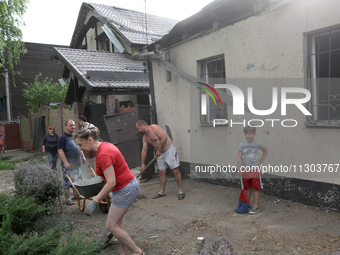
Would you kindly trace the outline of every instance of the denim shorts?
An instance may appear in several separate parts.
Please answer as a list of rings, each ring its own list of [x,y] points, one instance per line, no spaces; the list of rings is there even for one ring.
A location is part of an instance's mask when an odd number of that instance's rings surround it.
[[[132,180],[125,186],[121,189],[117,191],[113,191],[112,194],[112,205],[116,207],[125,208],[127,208],[131,206],[136,199],[139,193],[140,189],[139,183],[136,177]]]

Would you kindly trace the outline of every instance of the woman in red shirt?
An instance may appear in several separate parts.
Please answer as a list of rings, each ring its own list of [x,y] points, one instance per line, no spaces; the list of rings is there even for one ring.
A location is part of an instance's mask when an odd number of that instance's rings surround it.
[[[103,177],[105,184],[101,191],[95,196],[85,209],[85,214],[91,216],[93,212],[101,200],[104,199],[112,190],[112,204],[109,211],[106,223],[106,228],[120,241],[121,254],[125,254],[128,255],[128,248],[133,255],[144,255],[143,251],[136,245],[126,231],[122,221],[124,216],[132,204],[136,199],[139,193],[139,182],[129,168],[123,156],[117,147],[111,143],[103,142],[99,142],[97,134],[99,130],[97,127],[90,127],[92,128],[79,130],[75,135],[75,140],[81,150],[88,152],[96,152],[96,171],[98,175]]]

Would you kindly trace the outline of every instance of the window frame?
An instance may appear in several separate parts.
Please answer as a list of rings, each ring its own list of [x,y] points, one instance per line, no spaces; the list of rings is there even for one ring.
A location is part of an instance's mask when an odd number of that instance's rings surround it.
[[[306,52],[306,85],[307,89],[311,92],[311,99],[308,105],[309,110],[312,112],[312,116],[307,116],[305,124],[306,127],[317,127],[336,128],[340,128],[340,117],[337,119],[332,119],[330,112],[332,110],[327,110],[328,119],[324,119],[320,118],[321,115],[324,116],[324,114],[320,114],[321,110],[320,107],[327,106],[327,104],[322,104],[318,103],[322,100],[322,96],[320,92],[320,79],[328,79],[329,83],[327,88],[328,90],[327,94],[330,107],[328,108],[334,107],[331,103],[331,98],[334,97],[339,103],[337,107],[338,111],[340,111],[340,94],[332,95],[330,91],[331,89],[330,80],[335,78],[340,80],[340,76],[338,77],[332,77],[331,74],[332,67],[331,58],[333,52],[340,51],[340,45],[336,48],[332,50],[332,39],[336,40],[331,37],[332,33],[334,34],[339,33],[339,39],[336,38],[337,41],[340,40],[340,26],[334,26],[332,27],[324,28],[316,31],[307,33],[305,34]],[[320,73],[320,68],[316,70],[317,66],[320,67],[320,58],[321,54],[328,54],[329,61],[328,70],[329,76],[324,78],[322,77],[318,77],[318,71]],[[328,50],[320,51],[320,43],[318,44],[319,48],[317,51],[316,46],[316,37],[319,41],[326,35],[328,35],[328,42],[329,46]],[[317,64],[317,57],[319,62]]]
[[[200,60],[198,60],[198,75],[200,80],[214,87],[216,83],[217,84],[225,84],[226,80],[225,63],[225,58],[223,54],[215,56]],[[204,126],[211,127],[213,126],[213,119],[222,118],[228,120],[228,108],[226,103],[223,103],[222,106],[217,105],[217,109],[212,103],[211,97],[207,96],[207,115],[201,115],[201,110],[202,104],[201,95],[206,93],[199,89],[199,116],[200,126]],[[211,73],[208,69],[208,64],[213,62],[217,63],[217,61],[221,61],[222,59],[221,70],[215,70]],[[216,74],[218,73],[222,74],[223,82],[215,82],[213,83],[210,81],[207,82],[208,79],[222,79],[218,77],[208,77],[212,74]],[[222,110],[224,117],[219,117],[211,119],[212,113],[215,110]],[[218,125],[221,126],[228,126],[228,124]],[[204,72],[202,71],[204,67]]]

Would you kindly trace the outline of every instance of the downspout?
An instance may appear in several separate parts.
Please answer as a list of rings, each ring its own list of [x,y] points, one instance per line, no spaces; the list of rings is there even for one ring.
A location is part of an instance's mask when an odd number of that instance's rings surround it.
[[[11,123],[11,107],[10,102],[11,98],[10,95],[9,84],[8,71],[9,70],[5,69],[3,74],[5,78],[5,83],[6,97],[6,101],[7,115],[8,123]]]

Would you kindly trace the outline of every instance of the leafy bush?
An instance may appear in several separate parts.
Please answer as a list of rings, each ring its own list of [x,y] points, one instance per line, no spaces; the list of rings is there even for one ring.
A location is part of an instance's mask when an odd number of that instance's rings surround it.
[[[0,193],[0,215],[1,219],[0,232],[0,254],[3,255],[64,255],[90,255],[100,253],[101,244],[97,241],[89,241],[85,237],[83,233],[78,232],[70,236],[66,231],[71,230],[70,225],[63,219],[57,224],[51,224],[54,226],[49,229],[46,226],[45,231],[38,232],[33,226],[37,226],[38,220],[45,210],[45,207],[37,204],[36,198],[21,196],[22,197],[10,196],[5,193]],[[31,224],[35,221],[35,225]]]
[[[61,235],[61,232],[60,228],[53,228],[45,233],[44,235],[38,235],[36,232],[30,235],[26,234],[22,236],[13,236],[13,243],[10,243],[3,252],[3,254],[14,255],[32,254],[33,255],[37,254],[41,255],[50,254],[50,252],[58,247]]]
[[[35,164],[31,164],[27,162],[17,164],[17,169],[14,174],[15,193],[19,196],[31,196],[36,197],[39,204],[53,205],[58,197],[62,194],[63,189],[61,180],[59,180],[58,175],[56,171],[51,169],[48,165]]]
[[[55,250],[50,253],[50,255],[87,255],[98,254],[101,247],[99,241],[92,241],[88,242],[83,233],[78,232],[76,233],[75,233],[70,237],[68,242],[62,245],[58,245],[60,246]]]
[[[15,196],[10,197],[5,200],[3,199],[3,195],[1,195],[2,203],[3,203],[1,207],[0,214],[2,218],[2,222],[10,221],[10,227],[11,231],[17,234],[21,234],[26,231],[29,226],[41,215],[46,211],[46,207],[37,204],[35,197],[28,197],[24,196],[20,197],[13,197]]]

